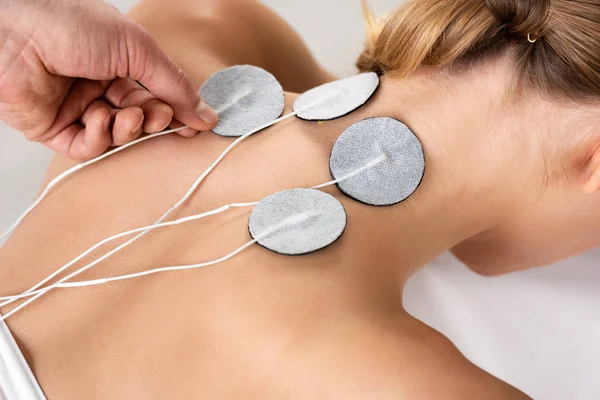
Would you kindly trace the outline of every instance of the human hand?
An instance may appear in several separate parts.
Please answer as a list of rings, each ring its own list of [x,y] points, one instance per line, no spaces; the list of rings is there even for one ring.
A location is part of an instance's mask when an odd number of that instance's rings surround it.
[[[101,0],[0,0],[0,119],[24,133],[29,140],[40,142],[62,155],[79,160],[86,160],[102,154],[108,147],[122,145],[139,137],[143,131],[149,133],[161,131],[169,125],[173,117],[190,128],[179,132],[181,136],[192,137],[199,131],[212,128],[217,123],[217,114],[201,100],[186,73],[175,65],[143,28],[123,16],[113,7]]]

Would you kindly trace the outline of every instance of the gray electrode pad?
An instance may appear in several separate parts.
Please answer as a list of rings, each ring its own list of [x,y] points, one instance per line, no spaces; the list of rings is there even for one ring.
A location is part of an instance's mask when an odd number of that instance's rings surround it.
[[[216,110],[219,115],[219,121],[213,132],[219,135],[229,137],[239,137],[281,116],[284,109],[284,102],[285,98],[283,89],[275,77],[263,69],[254,66],[243,65],[227,68],[216,73],[206,80],[199,93],[206,103]]]
[[[414,193],[423,179],[425,170],[425,157],[421,143],[414,133],[403,123],[394,118],[368,118],[353,125],[340,136],[334,145],[330,159],[330,168],[333,178],[343,180],[338,183],[338,187],[343,193],[356,200],[369,205],[378,206],[389,206],[402,202]],[[360,173],[347,179],[343,178],[351,175],[362,169]]]
[[[320,250],[332,244],[342,236],[347,224],[347,216],[343,205],[334,197],[329,194],[316,190],[308,189],[293,189],[276,193],[265,198],[255,207],[249,219],[249,231],[252,237],[262,246],[274,252],[285,255],[303,255]]]
[[[379,86],[379,76],[373,72],[360,74],[349,78],[336,81],[317,87],[306,92],[297,99],[294,104],[294,110],[300,119],[311,121],[321,121],[330,120],[342,117],[354,111],[366,103],[372,96]]]

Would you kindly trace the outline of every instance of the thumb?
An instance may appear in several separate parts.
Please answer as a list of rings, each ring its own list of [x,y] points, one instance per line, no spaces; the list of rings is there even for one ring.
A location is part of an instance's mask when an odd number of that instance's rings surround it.
[[[155,40],[140,26],[132,22],[128,21],[125,31],[129,77],[135,79],[148,89],[154,96],[169,105],[173,110],[175,119],[195,130],[207,130],[213,128],[218,120],[218,114],[202,100],[192,84],[190,77],[169,58],[160,48]]]

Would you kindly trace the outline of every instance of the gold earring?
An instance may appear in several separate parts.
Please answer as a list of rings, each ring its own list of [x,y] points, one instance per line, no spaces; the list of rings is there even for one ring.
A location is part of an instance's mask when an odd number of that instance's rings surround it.
[[[536,43],[537,39],[537,37],[533,39],[532,40],[531,33],[528,33],[527,38],[530,43]]]

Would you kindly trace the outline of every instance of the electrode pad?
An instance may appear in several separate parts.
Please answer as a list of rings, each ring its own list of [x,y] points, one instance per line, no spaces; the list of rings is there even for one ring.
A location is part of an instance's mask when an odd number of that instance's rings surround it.
[[[416,191],[423,178],[425,170],[425,158],[422,146],[419,140],[411,130],[403,123],[394,118],[369,118],[354,124],[341,135],[334,145],[330,159],[330,170],[335,180],[342,179],[378,159],[383,160],[355,176],[341,181],[336,185],[343,193],[356,200],[369,205],[378,206],[388,206],[396,204],[406,199]]]
[[[199,92],[206,103],[216,110],[219,116],[219,121],[213,132],[219,135],[229,137],[238,137],[281,116],[284,109],[284,102],[285,98],[283,89],[273,75],[260,68],[246,65],[232,67],[219,71],[206,80]]]
[[[306,92],[297,99],[294,104],[294,110],[300,119],[312,121],[321,121],[330,120],[342,117],[352,112],[362,106],[370,99],[377,89],[379,85],[379,76],[374,72],[361,74],[348,78],[336,81],[317,87]]]
[[[331,195],[317,190],[307,189],[293,189],[280,192],[267,197],[255,207],[249,219],[249,230],[252,237],[262,246],[274,252],[285,255],[303,255],[320,250],[332,244],[342,236],[347,224],[347,216],[344,208],[340,202]]]

